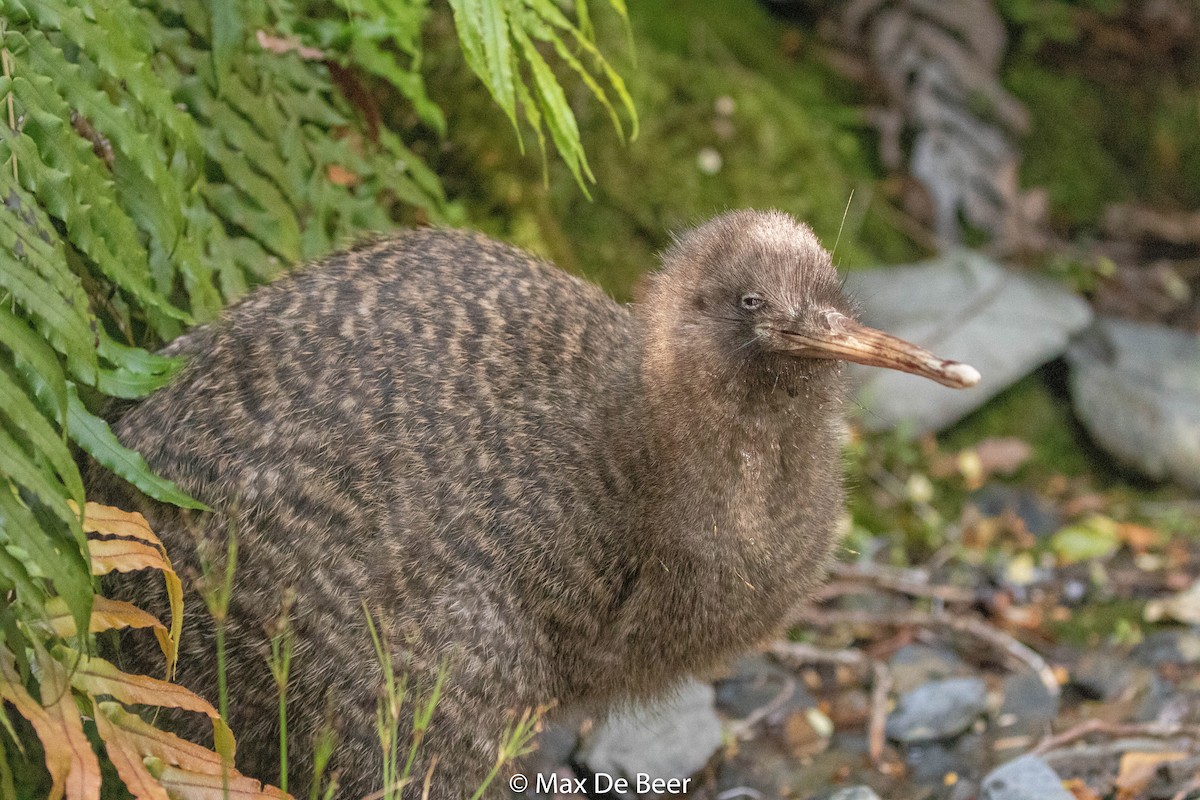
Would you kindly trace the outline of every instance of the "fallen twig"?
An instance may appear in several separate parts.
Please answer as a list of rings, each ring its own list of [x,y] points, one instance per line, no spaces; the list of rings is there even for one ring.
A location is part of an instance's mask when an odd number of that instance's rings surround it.
[[[880,768],[886,742],[885,733],[888,699],[893,683],[890,671],[884,662],[871,658],[865,653],[856,649],[826,650],[803,643],[789,642],[776,642],[769,648],[772,655],[795,666],[806,664],[829,664],[871,670],[872,678],[868,727],[868,750],[873,766]]]
[[[791,698],[795,693],[796,681],[789,678],[785,684],[775,696],[763,706],[757,708],[744,718],[733,725],[731,731],[732,735],[739,740],[747,737],[753,728],[769,716],[782,708]]]
[[[836,579],[815,593],[814,600],[821,601],[857,591],[862,584],[915,597],[933,598],[950,603],[972,603],[977,599],[974,592],[956,586],[927,583],[920,574],[910,570],[901,570],[873,565],[836,565],[831,570],[831,575]]]
[[[874,613],[854,611],[826,610],[809,607],[802,610],[795,623],[827,628],[842,625],[858,625],[874,627],[943,627],[972,636],[985,642],[1007,655],[1009,659],[1031,669],[1039,678],[1052,697],[1058,697],[1061,691],[1053,670],[1044,658],[1012,636],[977,617],[918,611],[908,611],[892,613]]]
[[[870,702],[870,714],[868,726],[868,751],[872,764],[879,769],[883,763],[883,755],[886,743],[885,735],[887,714],[887,700],[893,686],[892,674],[883,661],[872,660],[873,679]]]
[[[1062,732],[1044,738],[1031,752],[1036,755],[1042,755],[1069,745],[1093,735],[1102,735],[1115,738],[1136,737],[1165,738],[1187,738],[1192,740],[1193,748],[1200,749],[1200,726],[1175,723],[1149,722],[1143,723],[1115,723],[1096,718],[1084,721]]]

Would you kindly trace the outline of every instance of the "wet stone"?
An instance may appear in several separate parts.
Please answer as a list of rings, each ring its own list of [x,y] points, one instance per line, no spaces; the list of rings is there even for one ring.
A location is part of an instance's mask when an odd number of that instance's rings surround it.
[[[720,761],[717,767],[716,784],[716,795],[729,800],[758,800],[784,796],[789,788],[788,774],[794,760],[780,748],[766,738],[739,742],[736,752]]]
[[[1006,676],[1002,688],[1003,700],[990,731],[993,738],[994,755],[1005,757],[1012,757],[1024,753],[1047,733],[1058,713],[1060,702],[1058,697],[1050,693],[1037,675],[1031,672],[1023,672]]]
[[[1072,346],[1067,356],[1071,366],[1071,390],[1075,412],[1099,445],[1126,464],[1155,479],[1173,479],[1192,488],[1200,488],[1200,406],[1195,399],[1200,390],[1200,335],[1161,326],[1102,318]]]
[[[946,678],[971,676],[972,669],[952,652],[922,644],[909,644],[897,650],[888,663],[895,691],[900,694],[904,694],[934,680],[941,680]]]
[[[1062,516],[1058,513],[1053,504],[1027,489],[995,485],[987,485],[968,497],[968,502],[975,507],[983,517],[998,517],[1007,513],[1013,514],[1021,520],[1029,533],[1039,538],[1051,535],[1061,528],[1063,524]]]
[[[1184,630],[1160,630],[1152,632],[1132,650],[1132,657],[1145,666],[1156,667],[1163,663],[1186,664],[1200,664],[1200,634],[1194,631]]]
[[[832,793],[820,796],[822,800],[880,800],[879,795],[869,787],[865,786],[854,786],[836,790]]]
[[[911,778],[916,784],[946,786],[946,775],[977,775],[982,772],[988,753],[984,739],[981,735],[969,734],[951,742],[928,741],[915,743],[908,746],[905,753],[905,761],[909,766]]]
[[[850,371],[859,386],[857,398],[863,409],[862,422],[870,430],[888,429],[902,425],[915,434],[948,427],[1033,370],[1064,352],[1071,336],[1088,325],[1093,315],[1085,300],[1047,278],[1009,269],[975,252],[954,251],[922,264],[850,272],[846,276],[847,289],[862,302],[865,322],[972,365],[982,373],[982,381],[969,392],[947,392],[935,384],[898,372],[853,367]]]
[[[1080,692],[1085,699],[1092,700],[1111,701],[1148,684],[1149,674],[1125,657],[1113,653],[1101,651],[1093,651],[1085,654],[1070,671],[1070,685]]]
[[[530,788],[523,792],[518,793],[510,789],[506,791],[510,800],[586,800],[587,795],[575,791],[577,774],[569,767],[561,766],[556,769],[549,769],[539,768],[536,772],[530,767],[525,767],[526,773],[552,777],[548,780],[544,779],[530,784]],[[549,790],[550,785],[555,788]]]
[[[1041,759],[1035,756],[1027,755],[1009,762],[994,770],[985,777],[980,790],[979,800],[1074,800],[1074,796],[1064,788],[1060,777]]]
[[[586,772],[627,778],[632,786],[639,773],[663,779],[681,779],[690,777],[704,765],[721,744],[721,724],[714,707],[714,692],[711,686],[690,680],[662,703],[637,709],[629,713],[612,716],[589,735],[577,755],[577,764]]]
[[[836,728],[841,729],[860,727],[867,723],[870,715],[870,699],[866,691],[858,689],[851,689],[840,693],[833,698],[829,711],[829,716]]]
[[[787,669],[760,654],[741,658],[735,663],[733,675],[715,683],[715,704],[721,713],[732,719],[742,719],[778,701],[784,691],[789,692],[786,700],[780,702],[771,716],[781,719],[793,712],[814,706],[815,702],[799,678]]]
[[[552,782],[555,787],[570,786],[572,781],[566,779],[577,777],[569,765],[571,757],[578,744],[578,732],[580,720],[573,718],[563,718],[554,722],[548,722],[536,738],[536,750],[524,759],[523,768],[526,773],[532,775],[555,775],[558,779]],[[569,796],[573,797],[582,795],[564,795],[560,793],[547,793],[539,791],[537,785],[533,784],[525,793],[511,793],[512,797],[533,798],[537,800],[553,800],[553,798]]]
[[[952,678],[927,683],[903,694],[897,707],[888,718],[886,728],[887,738],[907,744],[951,738],[967,730],[987,708],[986,686],[982,680],[975,678]]]
[[[1040,724],[1049,723],[1057,716],[1059,703],[1058,698],[1051,694],[1038,676],[1031,672],[1021,672],[1006,676],[1002,687],[1003,699],[999,714],[1001,718],[1011,715],[1023,721]]]

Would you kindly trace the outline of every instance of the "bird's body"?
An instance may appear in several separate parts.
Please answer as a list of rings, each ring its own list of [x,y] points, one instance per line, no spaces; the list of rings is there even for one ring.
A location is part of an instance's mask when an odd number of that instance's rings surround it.
[[[744,212],[723,216],[679,242],[635,311],[618,305],[593,286],[481,235],[421,230],[344,253],[252,293],[213,325],[184,336],[169,348],[190,360],[174,384],[127,412],[114,427],[123,442],[217,513],[195,517],[140,498],[111,479],[95,476],[92,497],[145,512],[178,565],[195,573],[202,539],[222,544],[231,530],[238,539],[238,566],[228,630],[232,726],[240,738],[239,768],[263,780],[278,780],[275,688],[266,663],[268,633],[289,590],[295,638],[289,717],[294,763],[306,764],[310,739],[328,718],[336,721],[342,745],[336,758],[345,797],[363,796],[380,782],[375,712],[381,675],[366,626],[365,603],[383,626],[397,669],[426,684],[444,663],[449,675],[423,750],[440,758],[431,786],[434,799],[468,796],[492,765],[508,712],[548,704],[597,708],[662,691],[687,674],[702,673],[772,634],[823,573],[842,501],[838,444],[844,388],[838,362],[765,350],[751,295],[805,319],[845,304],[827,257],[809,231],[783,215]],[[211,623],[194,597],[189,602],[179,670],[181,682],[213,697],[215,680]],[[152,583],[123,581],[122,595],[155,605]],[[132,656],[150,668],[152,643],[142,642]],[[759,260],[781,261],[756,285]]]

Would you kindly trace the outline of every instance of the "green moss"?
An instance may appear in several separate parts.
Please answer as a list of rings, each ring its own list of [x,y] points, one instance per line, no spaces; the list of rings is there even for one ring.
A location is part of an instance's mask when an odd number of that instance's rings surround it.
[[[1140,629],[1144,603],[1140,600],[1114,600],[1106,602],[1093,602],[1073,608],[1069,619],[1062,621],[1051,619],[1047,624],[1055,641],[1078,646],[1095,646],[1109,643],[1116,634],[1128,638],[1130,629]]]
[[[1022,184],[1048,188],[1054,223],[1071,233],[1096,227],[1109,203],[1134,202],[1167,209],[1191,209],[1200,203],[1200,65],[1153,51],[1142,54],[1117,54],[1094,44],[1096,17],[1103,25],[1118,26],[1129,4],[1112,0],[1000,0],[999,9],[1011,26],[1012,44],[1003,82],[1029,109],[1033,127],[1023,142]],[[1092,25],[1081,25],[1080,13],[1092,15]]]
[[[1023,144],[1022,184],[1029,186],[1043,186],[1048,188],[1052,215],[1056,222],[1067,228],[1098,221],[1106,204],[1129,199],[1129,182],[1118,156],[1105,141],[1105,132],[1111,125],[1109,117],[1128,112],[1113,107],[1114,99],[1083,79],[1068,75],[1056,74],[1032,64],[1022,64],[1012,69],[1007,76],[1008,87],[1028,106],[1032,119],[1032,129]]]

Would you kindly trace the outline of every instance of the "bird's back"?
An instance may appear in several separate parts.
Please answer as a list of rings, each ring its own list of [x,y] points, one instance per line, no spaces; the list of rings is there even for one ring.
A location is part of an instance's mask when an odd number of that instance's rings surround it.
[[[93,474],[90,497],[145,512],[183,572],[196,572],[201,560],[196,541],[238,535],[239,555],[229,638],[235,687],[234,720],[244,740],[268,745],[245,750],[250,772],[269,775],[273,691],[263,655],[265,635],[290,588],[296,591],[292,616],[298,639],[298,726],[315,732],[328,701],[364,718],[347,729],[369,732],[349,749],[370,763],[373,708],[330,699],[372,690],[379,679],[364,623],[363,602],[379,612],[419,674],[468,638],[487,635],[486,663],[459,665],[460,680],[485,686],[495,683],[495,663],[509,663],[517,691],[490,701],[502,710],[527,690],[531,697],[557,690],[558,678],[539,667],[526,676],[516,662],[535,663],[533,649],[555,650],[557,641],[594,635],[624,573],[603,556],[603,525],[620,526],[620,466],[606,461],[606,391],[634,350],[633,317],[595,287],[507,246],[473,234],[425,229],[341,253],[250,294],[215,323],[183,336],[168,348],[189,360],[173,384],[132,408],[113,426],[121,442],[142,452],[151,467],[218,512],[195,519],[131,493],[109,475]],[[210,625],[192,600],[180,663],[182,682],[211,696],[215,684]],[[154,582],[124,578],[116,593],[161,611],[163,600]],[[483,705],[464,707],[463,715],[491,713]],[[136,657],[155,660],[149,645]]]
[[[277,510],[321,518],[335,512],[321,487],[355,494],[355,483],[379,484],[381,470],[396,459],[413,460],[440,483],[491,484],[491,492],[525,492],[522,481],[537,481],[571,465],[601,433],[594,412],[606,382],[630,349],[631,316],[597,288],[512,248],[475,234],[425,229],[340,254],[257,291],[230,309],[220,321],[183,337],[169,348],[189,359],[177,381],[124,415],[116,429],[123,442],[144,452],[150,465],[211,504],[268,502]]]

